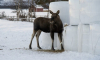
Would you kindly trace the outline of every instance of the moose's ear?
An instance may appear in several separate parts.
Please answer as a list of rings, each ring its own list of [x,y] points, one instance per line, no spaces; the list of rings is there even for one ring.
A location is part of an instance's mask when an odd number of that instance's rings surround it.
[[[54,13],[50,10],[49,10],[52,15]]]
[[[59,10],[55,13],[59,14],[61,12]]]

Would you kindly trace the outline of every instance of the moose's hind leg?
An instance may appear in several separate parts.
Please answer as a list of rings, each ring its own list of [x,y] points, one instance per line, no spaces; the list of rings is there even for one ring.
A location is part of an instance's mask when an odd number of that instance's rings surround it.
[[[31,44],[32,46],[32,41],[37,31],[33,30],[33,35],[32,33],[31,41],[29,47],[29,49],[32,49]]]
[[[37,42],[37,46],[40,50],[41,48],[39,44],[39,37],[41,33],[41,30],[38,30],[36,36]]]

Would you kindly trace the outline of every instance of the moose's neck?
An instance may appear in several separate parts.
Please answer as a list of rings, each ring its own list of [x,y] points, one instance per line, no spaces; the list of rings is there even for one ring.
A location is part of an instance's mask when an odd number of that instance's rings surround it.
[[[51,21],[56,21],[60,20],[59,14],[57,17],[53,18],[51,18]]]

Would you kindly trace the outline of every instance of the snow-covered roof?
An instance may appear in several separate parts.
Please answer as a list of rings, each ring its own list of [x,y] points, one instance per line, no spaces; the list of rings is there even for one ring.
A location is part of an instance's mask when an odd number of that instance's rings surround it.
[[[34,7],[39,8],[44,8],[40,5],[37,5]]]

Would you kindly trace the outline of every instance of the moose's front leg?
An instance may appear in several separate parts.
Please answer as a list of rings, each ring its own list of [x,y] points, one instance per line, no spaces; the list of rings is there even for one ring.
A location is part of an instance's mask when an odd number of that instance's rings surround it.
[[[62,42],[62,33],[58,33],[59,40],[61,45],[61,50],[65,50],[64,49]]]
[[[52,43],[52,50],[56,50],[54,48],[54,32],[51,32],[50,35],[51,35]]]

